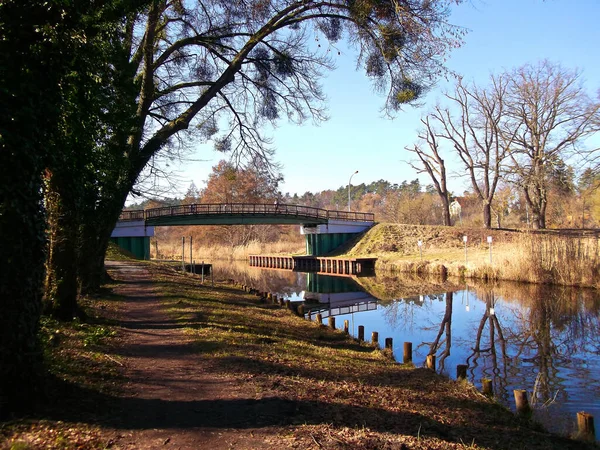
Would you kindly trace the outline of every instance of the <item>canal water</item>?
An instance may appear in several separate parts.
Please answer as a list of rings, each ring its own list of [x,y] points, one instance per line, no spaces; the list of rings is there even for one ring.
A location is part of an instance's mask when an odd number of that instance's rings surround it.
[[[393,338],[393,349],[396,360],[403,361],[403,342],[413,342],[413,364],[424,367],[427,354],[436,353],[437,371],[455,378],[457,364],[468,364],[468,380],[480,389],[482,377],[491,379],[496,397],[505,405],[514,410],[513,389],[526,389],[530,394],[535,418],[551,431],[567,435],[575,432],[577,412],[584,411],[591,414],[600,422],[600,296],[597,291],[528,284],[438,281],[419,278],[407,278],[399,276],[349,277],[296,272],[278,269],[262,269],[239,263],[213,261],[216,276],[230,278],[259,290],[273,293],[295,302],[303,302],[313,315],[318,311],[324,317],[335,315],[337,327],[342,329],[344,320],[349,320],[350,332],[356,337],[359,324],[365,327],[365,339],[369,340],[372,331],[378,331],[380,344],[388,337]]]

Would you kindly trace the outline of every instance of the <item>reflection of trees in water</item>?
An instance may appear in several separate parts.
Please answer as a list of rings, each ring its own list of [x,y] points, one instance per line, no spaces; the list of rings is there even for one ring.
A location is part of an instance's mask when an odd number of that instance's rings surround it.
[[[474,378],[475,372],[480,365],[480,357],[483,361],[481,363],[483,377],[491,379],[494,385],[494,391],[501,394],[504,400],[506,395],[507,373],[508,362],[507,345],[503,330],[495,310],[496,302],[496,298],[492,289],[483,291],[482,299],[485,303],[485,309],[477,330],[474,347],[472,347],[472,353],[468,356],[466,361],[471,373],[471,377]],[[499,347],[502,364],[498,364],[498,352],[497,345]],[[487,340],[485,339],[486,331],[487,326]]]
[[[452,342],[452,332],[451,327],[452,323],[453,301],[453,292],[447,292],[445,295],[445,301],[446,305],[444,314],[435,340],[429,344],[429,354],[436,354],[437,365],[440,371],[443,372],[445,368],[445,360],[450,354]],[[437,356],[437,351],[443,347],[443,351]]]
[[[586,361],[581,358],[583,354],[596,354],[600,348],[600,330],[599,303],[597,299],[591,302],[585,292],[571,289],[551,289],[545,286],[536,286],[536,292],[528,300],[529,309],[514,310],[516,326],[509,338],[515,349],[515,358],[522,361],[522,374],[528,379],[535,379],[533,402],[542,404],[551,401],[558,395],[558,399],[566,399],[565,384],[571,384],[568,371],[576,371],[578,380],[588,380],[589,384],[586,389],[594,388],[600,391],[600,385],[591,370],[585,366]]]
[[[467,360],[473,375],[479,366],[483,376],[493,379],[495,392],[506,402],[510,398],[508,386],[526,389],[533,393],[532,404],[546,404],[556,399],[560,403],[567,399],[566,389],[573,389],[576,383],[580,392],[589,392],[597,397],[600,393],[600,383],[591,367],[587,367],[588,359],[596,359],[600,349],[600,303],[597,292],[567,288],[560,288],[538,285],[524,285],[517,289],[502,284],[491,289],[477,289],[477,296],[486,302],[486,309],[479,323],[475,337],[473,351]],[[490,314],[490,310],[500,298],[499,291],[505,295],[494,315]]]
[[[418,295],[400,298],[390,302],[382,302],[382,314],[385,321],[391,329],[402,329],[410,331],[421,324],[415,322],[418,312],[429,309],[433,301],[442,301],[444,298],[444,294],[433,294],[429,295]]]
[[[229,278],[234,280],[239,283],[252,287],[260,291],[278,293],[284,293],[288,295],[295,294],[299,294],[306,286],[306,274],[289,270],[257,268],[258,267],[250,267],[246,262],[240,261],[214,261],[215,272],[219,278]]]

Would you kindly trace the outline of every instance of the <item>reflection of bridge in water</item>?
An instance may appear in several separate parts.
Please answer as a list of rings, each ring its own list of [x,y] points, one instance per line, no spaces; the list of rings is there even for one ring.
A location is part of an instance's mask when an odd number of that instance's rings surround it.
[[[364,291],[351,277],[340,277],[315,273],[307,273],[307,288],[304,294],[304,308],[309,313],[313,313],[320,312],[323,318],[340,315],[373,310],[377,310],[377,299]]]

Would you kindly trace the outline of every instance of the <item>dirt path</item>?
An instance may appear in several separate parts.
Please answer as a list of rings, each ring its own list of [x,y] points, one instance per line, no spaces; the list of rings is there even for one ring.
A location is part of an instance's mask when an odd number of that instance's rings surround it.
[[[256,394],[234,375],[230,376],[214,373],[194,350],[194,343],[182,332],[182,325],[168,317],[153,290],[150,275],[144,267],[132,262],[112,261],[106,263],[112,277],[121,283],[114,289],[116,294],[126,297],[120,317],[124,340],[117,351],[123,358],[126,381],[123,395],[112,419],[111,448],[126,449],[176,448],[183,449],[268,448],[268,427],[254,428],[256,417],[265,414],[263,402],[257,402]]]

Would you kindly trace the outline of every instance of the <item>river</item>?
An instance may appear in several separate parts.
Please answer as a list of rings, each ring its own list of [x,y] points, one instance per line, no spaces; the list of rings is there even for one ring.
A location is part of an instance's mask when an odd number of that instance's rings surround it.
[[[467,379],[480,389],[482,378],[491,378],[495,395],[501,403],[514,410],[513,389],[526,389],[530,395],[535,418],[551,431],[563,434],[574,433],[577,412],[584,411],[600,419],[600,293],[590,290],[529,284],[446,281],[386,275],[370,277],[339,277],[277,269],[261,269],[242,263],[212,261],[216,276],[230,278],[259,290],[273,293],[295,302],[300,302],[325,316],[336,316],[336,326],[341,329],[345,320],[349,321],[350,332],[356,337],[359,324],[365,327],[365,339],[370,340],[372,331],[378,331],[380,344],[388,337],[393,338],[393,350],[396,360],[403,361],[403,342],[413,342],[413,364],[424,367],[427,354],[435,353],[439,372],[455,378],[457,364],[468,364]]]

